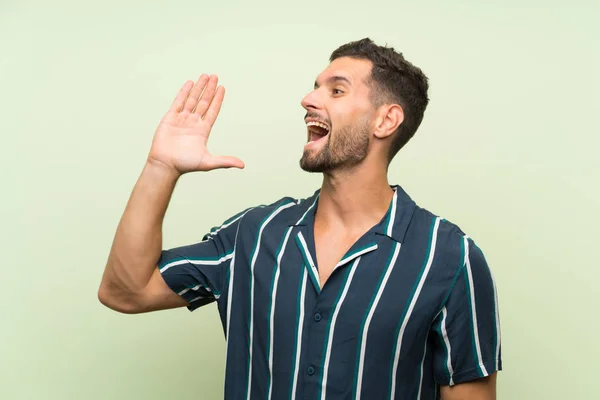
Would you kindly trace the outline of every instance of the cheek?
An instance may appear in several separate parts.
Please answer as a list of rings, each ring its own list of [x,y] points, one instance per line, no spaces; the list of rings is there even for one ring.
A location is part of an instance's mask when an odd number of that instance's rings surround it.
[[[360,112],[357,112],[353,114],[348,114],[339,117],[335,120],[332,120],[332,125],[333,129],[332,131],[334,140],[338,140],[340,135],[351,135],[353,136],[366,134],[370,129],[372,125],[372,120],[371,116]]]
[[[373,111],[374,111],[370,103],[351,101],[348,98],[348,101],[341,101],[332,106],[328,111],[332,125],[337,126],[346,126],[351,125],[368,120],[370,121],[374,116]]]

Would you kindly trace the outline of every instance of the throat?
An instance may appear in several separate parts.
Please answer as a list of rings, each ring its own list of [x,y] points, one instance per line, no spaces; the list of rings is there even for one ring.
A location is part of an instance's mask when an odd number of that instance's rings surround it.
[[[315,248],[320,284],[322,288],[336,268],[336,266],[363,235],[365,233],[345,234],[341,234],[339,230],[328,230],[315,223]]]

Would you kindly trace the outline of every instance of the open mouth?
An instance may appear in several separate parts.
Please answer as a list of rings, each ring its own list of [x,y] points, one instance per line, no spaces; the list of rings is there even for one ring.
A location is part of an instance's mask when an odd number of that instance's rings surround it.
[[[317,141],[327,136],[330,131],[330,129],[328,125],[324,123],[317,121],[307,121],[306,125],[308,130],[308,141],[313,142]]]

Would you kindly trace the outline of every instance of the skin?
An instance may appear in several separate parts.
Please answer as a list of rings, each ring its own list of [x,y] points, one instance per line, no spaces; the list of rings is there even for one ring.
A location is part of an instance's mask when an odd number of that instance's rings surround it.
[[[394,133],[404,118],[403,108],[396,104],[386,104],[376,107],[371,102],[369,78],[372,65],[369,61],[343,57],[333,61],[317,78],[315,88],[303,98],[301,103],[309,117],[325,122],[332,128],[325,139],[305,146],[300,163],[303,169],[324,174],[314,227],[317,261],[321,285],[325,285],[332,269],[356,240],[383,218],[394,194],[387,180],[388,162],[387,154]],[[174,189],[180,177],[186,173],[226,168],[245,168],[242,160],[229,156],[217,156],[210,153],[206,144],[223,102],[225,91],[218,83],[218,77],[203,74],[196,82],[189,81],[184,84],[157,128],[147,160],[135,185],[116,231],[98,293],[101,304],[122,313],[133,314],[187,306],[187,302],[169,289],[156,267],[162,248],[162,224]],[[442,400],[495,400],[496,374],[477,381],[441,388]]]
[[[387,160],[385,156],[394,132],[403,120],[403,110],[397,105],[389,105],[374,109],[370,97],[370,86],[366,83],[372,67],[370,61],[347,58],[335,59],[317,78],[315,89],[304,97],[301,103],[310,117],[330,122],[331,130],[327,137],[317,143],[306,145],[300,165],[305,169],[323,173],[323,181],[315,219],[315,241],[321,285],[324,285],[333,268],[355,241],[382,219],[394,194],[387,181]]]

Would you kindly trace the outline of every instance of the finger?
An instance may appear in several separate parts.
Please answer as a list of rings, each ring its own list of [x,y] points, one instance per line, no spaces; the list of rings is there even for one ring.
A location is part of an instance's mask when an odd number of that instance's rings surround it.
[[[235,157],[229,156],[212,156],[207,160],[205,160],[207,169],[230,168],[237,168],[242,169],[246,166],[243,161]]]
[[[186,101],[182,111],[187,111],[191,113],[196,105],[204,89],[209,78],[207,74],[202,74],[198,79],[198,80],[192,89]]]
[[[219,86],[216,90],[214,97],[203,119],[207,122],[212,126],[215,122],[218,115],[221,109],[225,93],[225,89],[223,86]]]
[[[199,114],[200,116],[204,116],[215,94],[216,89],[218,81],[218,77],[215,75],[211,75],[209,79],[205,89],[200,98],[194,111],[195,114]]]
[[[189,92],[193,85],[193,81],[187,80],[181,88],[174,100],[171,106],[169,111],[179,112],[182,108],[188,96]]]

